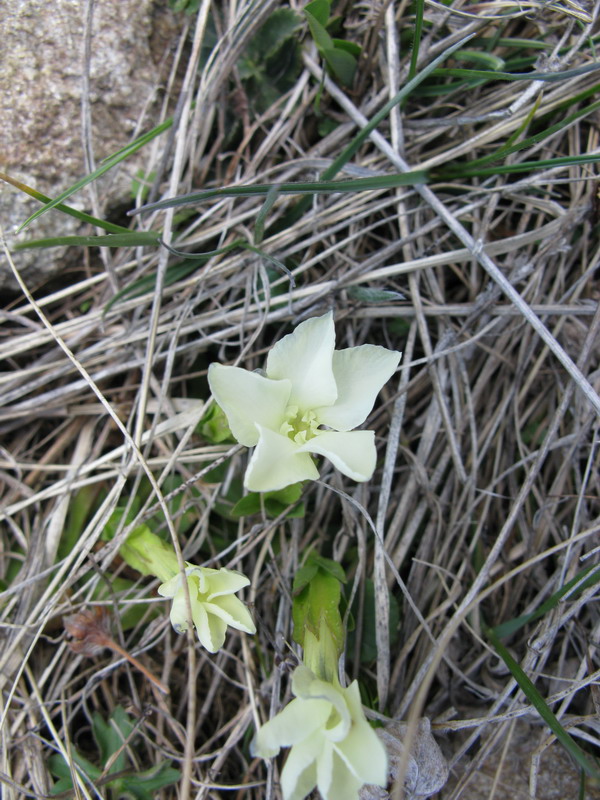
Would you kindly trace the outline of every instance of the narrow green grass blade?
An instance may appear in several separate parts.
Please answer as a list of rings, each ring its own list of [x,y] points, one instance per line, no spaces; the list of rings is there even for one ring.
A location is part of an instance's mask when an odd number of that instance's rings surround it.
[[[490,53],[468,50],[460,50],[455,53],[455,58],[460,60],[467,61],[478,64],[481,64],[484,69],[494,71],[499,71],[504,69],[505,63],[503,59]]]
[[[330,181],[352,157],[370,134],[389,113],[391,109],[411,93],[442,62],[474,36],[473,33],[446,50],[435,59],[414,78],[405,85],[402,90],[377,113],[324,172],[320,182],[279,184],[276,191],[281,194],[304,194],[312,196],[317,193],[350,192],[419,184],[427,182],[427,173],[419,171],[398,175],[340,181]],[[271,184],[214,189],[196,192],[144,206],[129,213],[133,214],[180,205],[197,203],[213,197],[228,196],[245,196],[268,194],[277,185]],[[306,198],[288,211],[281,224],[281,228],[287,227],[303,214],[310,203],[310,198]]]
[[[514,144],[507,144],[494,153],[479,159],[469,162],[469,168],[478,167],[496,161],[505,156],[524,149],[528,148],[560,131],[579,119],[587,116],[600,108],[600,101],[599,101],[578,111],[549,127],[521,141]]]
[[[163,244],[171,253],[184,259],[195,260],[200,260],[204,263],[214,256],[218,255],[225,254],[236,248],[244,249],[253,252],[268,261],[287,276],[293,289],[296,284],[292,274],[282,262],[253,245],[242,239],[238,239],[223,248],[219,250],[206,253],[189,253],[178,250],[169,245]]]
[[[34,248],[47,248],[61,246],[133,247],[159,245],[161,234],[157,232],[132,232],[93,236],[65,236],[44,238],[17,244],[14,249],[19,250]]]
[[[584,590],[600,582],[600,566],[592,565],[578,572],[573,579],[569,581],[556,591],[533,612],[525,614],[503,623],[493,628],[494,633],[501,638],[514,634],[528,623],[542,617],[549,611],[558,606],[560,600],[576,586],[576,590],[571,596],[576,597]],[[585,578],[586,574],[590,577]]]
[[[588,64],[575,68],[558,72],[542,72],[534,71],[527,73],[521,73],[501,72],[482,70],[475,70],[459,68],[440,68],[435,71],[435,75],[468,78],[483,78],[489,80],[520,81],[525,80],[536,80],[546,82],[558,82],[592,72],[600,70],[600,64]]]
[[[413,31],[411,58],[408,76],[408,81],[411,81],[417,75],[417,67],[423,26],[424,10],[424,0],[416,0],[415,17],[415,21]]]
[[[81,188],[95,180],[131,155],[136,152],[159,135],[170,128],[173,123],[173,118],[169,118],[145,134],[139,137],[131,143],[105,159],[97,169],[88,175],[82,178],[54,199],[50,201],[28,218],[18,229],[17,233],[23,230],[31,223],[49,210],[58,206],[65,200]]]
[[[470,165],[447,167],[429,173],[429,180],[434,181],[454,180],[458,178],[485,177],[501,174],[507,174],[527,172],[533,170],[559,167],[564,166],[575,166],[596,163],[600,161],[600,154],[590,154],[588,155],[559,157],[550,159],[542,159],[538,161],[522,162],[518,164],[506,165],[500,165],[493,167],[471,170]]]
[[[145,206],[128,213],[132,215],[142,212],[200,203],[205,200],[216,197],[230,197],[264,195],[270,195],[274,190],[279,194],[304,194],[311,195],[318,194],[341,193],[392,188],[425,183],[427,179],[427,173],[423,171],[416,171],[406,173],[335,181],[297,182],[278,184],[260,184],[203,190],[160,201]]]
[[[467,42],[474,37],[473,33],[447,49],[425,67],[411,80],[389,101],[380,109],[365,126],[342,151],[339,155],[323,173],[322,180],[326,181],[334,177],[351,159],[373,131],[389,114],[392,109],[410,95],[419,84],[435,71],[438,65],[463,46]]]
[[[562,745],[586,774],[596,780],[600,780],[600,768],[592,761],[588,757],[557,719],[535,686],[492,629],[487,628],[485,632],[497,653],[507,666],[520,688]]]
[[[130,229],[94,217],[64,204],[59,204],[55,207],[62,212],[75,218],[85,223],[99,227],[111,233],[126,233]],[[52,203],[52,199],[24,183],[0,171],[0,180],[3,180],[33,198],[43,203]]]

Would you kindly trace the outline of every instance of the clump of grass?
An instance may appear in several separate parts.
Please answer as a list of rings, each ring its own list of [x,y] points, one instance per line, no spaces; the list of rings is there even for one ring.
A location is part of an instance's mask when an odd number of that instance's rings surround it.
[[[567,749],[584,784],[597,781],[598,533],[600,526],[598,455],[598,190],[593,163],[598,160],[596,26],[587,5],[570,3],[448,5],[340,4],[335,37],[361,50],[352,88],[343,86],[312,42],[308,23],[295,6],[294,37],[304,36],[296,63],[286,61],[280,96],[265,107],[254,84],[239,71],[265,25],[282,4],[247,0],[230,12],[196,3],[190,60],[157,127],[105,164],[109,168],[140,148],[154,182],[143,202],[167,201],[133,218],[129,228],[87,218],[107,233],[99,240],[91,227],[67,243],[92,248],[90,264],[48,292],[27,288],[4,308],[1,383],[2,550],[0,576],[4,646],[0,658],[3,751],[0,778],[8,797],[46,796],[54,785],[47,759],[61,753],[82,796],[96,796],[75,760],[81,751],[97,767],[102,754],[86,732],[124,705],[143,741],[127,764],[139,774],[168,762],[181,771],[181,797],[278,797],[277,770],[250,756],[248,745],[255,725],[279,707],[287,691],[286,670],[297,658],[291,635],[290,593],[295,573],[310,550],[344,564],[354,627],[344,666],[362,684],[365,701],[387,719],[430,717],[455,775],[441,797],[465,797],[475,770],[516,745],[520,721],[533,726],[529,789],[535,797],[543,751],[557,738]],[[323,313],[334,308],[339,348],[370,342],[405,351],[399,375],[383,392],[368,425],[377,432],[380,463],[371,483],[354,485],[331,470],[304,491],[301,511],[246,502],[243,517],[236,516],[246,455],[228,439],[217,441],[206,427],[207,365],[216,360],[259,369],[270,346],[302,319]],[[253,639],[231,635],[214,659],[172,631],[154,583],[130,571],[117,555],[120,542],[140,522],[179,539],[185,558],[247,572],[258,633]],[[171,689],[166,698],[140,673],[107,653],[85,660],[68,649],[60,619],[89,606],[111,606],[119,627],[114,638]],[[39,212],[63,214],[73,191],[85,192],[88,175]],[[127,509],[111,542],[102,537],[116,509]],[[508,781],[500,763],[495,782]]]

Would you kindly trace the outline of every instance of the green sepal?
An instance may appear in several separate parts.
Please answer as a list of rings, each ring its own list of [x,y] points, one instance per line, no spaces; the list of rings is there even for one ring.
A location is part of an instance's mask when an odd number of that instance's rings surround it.
[[[147,524],[141,524],[130,533],[125,541],[119,548],[119,554],[128,565],[145,576],[152,575],[165,582],[178,573],[179,569],[177,557],[173,547],[151,531]],[[125,508],[117,507],[109,519],[103,531],[102,538],[109,541],[113,539],[125,512]],[[126,520],[125,525],[136,514],[138,504],[134,501]]]
[[[213,403],[205,413],[200,420],[197,427],[197,431],[204,439],[213,444],[220,444],[224,442],[230,442],[232,443],[236,441],[232,434],[225,414],[217,403]]]
[[[293,639],[305,649],[305,663],[312,669],[311,664],[307,663],[307,646],[330,649],[329,642],[322,637],[332,640],[337,658],[343,652],[345,637],[342,619],[339,608],[341,596],[341,581],[334,573],[339,574],[340,565],[323,558],[326,563],[323,567],[320,556],[310,556],[306,565],[299,572],[294,580],[292,614],[294,625]],[[314,661],[311,655],[308,660]]]
[[[268,516],[274,518],[283,513],[289,506],[298,502],[302,493],[303,483],[299,482],[288,486],[276,491],[261,493],[249,493],[236,502],[230,513],[232,517],[237,518],[259,513],[263,507]],[[286,518],[292,519],[304,517],[305,511],[304,503],[300,503],[288,512]]]

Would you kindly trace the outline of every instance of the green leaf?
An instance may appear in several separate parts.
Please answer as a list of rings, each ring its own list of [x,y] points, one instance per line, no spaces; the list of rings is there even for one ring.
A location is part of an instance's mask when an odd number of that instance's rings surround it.
[[[240,499],[233,507],[231,514],[234,518],[251,515],[260,512],[263,505],[269,517],[277,517],[285,511],[287,507],[297,502],[301,498],[303,484],[300,482],[272,492],[258,493],[251,492]],[[296,518],[304,516],[304,507],[302,503],[300,506],[288,512],[287,518]]]
[[[294,625],[293,639],[304,648],[305,636],[307,632],[312,633],[316,639],[320,638],[323,623],[330,633],[339,655],[343,650],[345,636],[339,606],[341,595],[341,583],[329,572],[324,570],[319,567],[310,580],[299,593],[294,595],[292,609],[292,614]]]
[[[307,586],[317,573],[319,569],[318,565],[312,561],[311,561],[298,569],[294,576],[293,585],[293,594],[298,594]]]
[[[323,54],[326,50],[332,50],[334,47],[333,41],[322,24],[309,12],[305,9],[305,13],[311,34],[319,51]]]
[[[304,12],[313,16],[322,27],[326,26],[329,19],[331,3],[327,0],[313,0],[304,7]]]
[[[117,706],[110,715],[107,723],[97,711],[92,716],[92,731],[100,751],[101,763],[105,765],[112,756],[118,751],[134,729],[134,724],[121,705]],[[128,757],[125,748],[115,760],[110,769],[109,774],[126,769]]]
[[[62,780],[68,779],[70,788],[72,787],[71,776],[71,769],[69,765],[61,754],[56,753],[51,755],[48,761],[48,765],[51,773]],[[73,750],[71,754],[74,761],[83,773],[91,780],[96,780],[102,775],[102,770],[94,765],[75,750]]]
[[[487,69],[496,71],[503,70],[505,66],[505,61],[501,58],[490,53],[480,51],[462,50],[458,50],[455,54],[456,59],[483,65]]]
[[[132,797],[137,798],[137,800],[154,800],[157,791],[164,787],[178,782],[181,776],[181,772],[170,765],[171,761],[163,761],[157,765],[146,770],[132,775],[125,776],[118,781],[121,789],[130,793]]]
[[[527,81],[536,80],[547,82],[558,82],[600,70],[600,63],[583,65],[574,69],[564,70],[560,72],[543,72],[533,70],[527,73],[518,73],[502,72],[483,70],[475,70],[455,68],[440,68],[435,70],[434,75],[470,78],[482,78],[490,80],[518,81],[527,80]]]
[[[230,442],[232,443],[236,441],[232,434],[225,414],[217,403],[212,403],[199,422],[196,429],[199,434],[209,442],[213,444],[220,444],[224,442]]]
[[[574,598],[586,589],[600,582],[600,567],[596,565],[590,565],[577,573],[574,577],[555,592],[534,611],[505,622],[493,628],[495,635],[502,638],[513,634],[530,622],[542,617],[549,611],[558,606],[559,602],[566,594],[570,594]],[[574,587],[578,588],[573,592]]]
[[[278,8],[271,14],[248,45],[247,52],[262,64],[275,56],[279,50],[302,26],[302,19],[290,8]]]
[[[196,204],[215,197],[241,197],[267,194],[275,188],[279,194],[305,194],[309,195],[337,193],[345,193],[394,188],[410,185],[427,183],[428,175],[427,171],[414,171],[406,173],[331,181],[297,182],[278,184],[258,184],[246,186],[225,187],[214,189],[202,190],[152,203],[129,213],[136,214],[153,210]],[[235,242],[235,246],[239,245],[241,240]],[[195,257],[191,254],[187,257]],[[234,243],[229,248],[234,247]]]
[[[322,54],[331,70],[344,86],[351,87],[357,67],[357,62],[354,56],[345,50],[335,47],[323,49]]]
[[[102,161],[101,165],[96,170],[80,179],[56,198],[46,204],[27,219],[19,228],[17,232],[21,231],[38,218],[52,208],[56,207],[77,191],[107,172],[143,147],[155,138],[170,128],[173,123],[173,118],[169,118],[145,134],[139,137],[128,145]]]
[[[162,235],[158,232],[140,232],[133,231],[126,233],[91,236],[71,236],[49,237],[16,244],[14,250],[21,250],[35,248],[47,248],[61,246],[133,247],[142,246],[157,246],[160,242]]]
[[[77,543],[83,531],[84,527],[98,496],[98,487],[90,486],[84,486],[73,496],[69,505],[66,521],[62,531],[57,554],[57,559],[61,560],[70,554]]]
[[[348,41],[343,39],[333,38],[332,40],[335,46],[335,49],[345,51],[357,59],[360,57],[361,52],[361,48],[356,42]]]
[[[351,286],[346,290],[349,297],[360,302],[365,303],[377,304],[405,300],[405,296],[401,293],[396,291],[355,286]]]
[[[596,763],[590,761],[584,752],[560,723],[535,686],[501,641],[493,629],[486,628],[485,631],[492,645],[509,670],[522,691],[544,721],[562,745],[586,774],[596,780],[600,780],[600,770]]]
[[[99,227],[112,233],[128,233],[129,229],[122,226],[99,219],[84,213],[73,208],[59,203],[56,207],[58,210],[82,222]],[[53,202],[52,199],[24,183],[13,178],[5,173],[0,172],[0,179],[12,185],[26,194],[39,201],[46,204]]]

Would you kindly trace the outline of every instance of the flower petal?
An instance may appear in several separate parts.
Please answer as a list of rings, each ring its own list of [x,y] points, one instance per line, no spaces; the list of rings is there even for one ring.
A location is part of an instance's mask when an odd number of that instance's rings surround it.
[[[369,480],[373,474],[376,464],[376,453],[373,431],[352,431],[348,432],[328,431],[323,431],[298,448],[301,453],[308,452],[316,453],[326,457],[345,475],[359,482]]]
[[[281,787],[284,800],[302,800],[310,794],[317,784],[317,760],[321,747],[320,738],[315,736],[294,746],[288,756],[281,774]]]
[[[235,367],[212,363],[208,370],[208,380],[211,391],[219,405],[227,417],[233,435],[240,443],[248,447],[253,446],[258,442],[259,435],[255,423],[278,430],[284,419],[284,412],[290,396],[291,384],[288,380],[270,380],[257,373]]]
[[[197,568],[203,570],[207,575],[207,599],[210,600],[221,595],[232,594],[249,585],[250,581],[248,577],[242,573],[237,571],[224,568],[219,569],[201,568]]]
[[[327,720],[328,725],[323,734],[328,740],[337,741],[346,737],[352,723],[352,718],[345,697],[344,690],[340,687],[318,678],[307,667],[300,665],[294,672],[292,679],[292,691],[296,696],[305,700],[324,700],[330,704],[330,713],[335,710],[336,714],[331,713]],[[331,720],[336,721],[333,726]]]
[[[238,598],[233,595],[219,596],[214,601],[205,603],[204,606],[208,613],[213,614],[221,619],[228,625],[238,630],[252,634],[256,633],[256,628],[249,612],[244,603]]]
[[[199,639],[202,645],[211,653],[216,653],[224,644],[227,627],[227,623],[217,616],[209,612],[206,603],[199,603],[198,608],[194,614],[194,622]]]
[[[331,758],[331,762],[326,765],[318,761],[318,788],[324,800],[358,800],[359,796],[359,790],[364,783],[359,779],[348,769],[344,761],[340,758],[338,754],[334,751]]]
[[[331,705],[325,700],[308,700],[294,699],[280,712],[258,730],[251,744],[251,755],[267,758],[277,755],[281,747],[288,747],[309,738],[319,738],[322,742],[322,737],[314,736],[315,732],[325,724],[331,711]]]
[[[333,370],[338,392],[338,396],[334,404],[314,409],[319,423],[333,428],[338,431],[349,431],[362,424],[372,409],[377,395],[396,369],[400,360],[401,353],[383,347],[372,345],[364,345],[333,352]]]
[[[161,584],[157,590],[159,595],[169,598],[173,598],[178,591],[182,590],[182,585],[181,574],[178,573]]]
[[[332,312],[321,317],[308,319],[297,326],[292,334],[287,335],[275,344],[268,354],[266,369],[267,376],[271,379],[289,379],[292,383],[289,405],[296,405],[303,411],[333,404],[337,397],[338,392],[333,372],[332,364],[335,342],[335,333]]]
[[[260,492],[275,491],[297,482],[309,479],[313,480],[318,479],[319,473],[313,461],[308,452],[300,452],[299,446],[289,438],[259,425],[260,437],[245,474],[244,485],[251,491]]]
[[[365,718],[360,699],[360,694],[357,680],[353,682],[345,691],[345,696],[352,718],[352,725],[348,734],[344,740],[334,745],[339,756],[345,762],[347,770],[351,771],[356,777],[361,785],[365,783],[386,786],[388,781],[388,761],[385,747]]]

